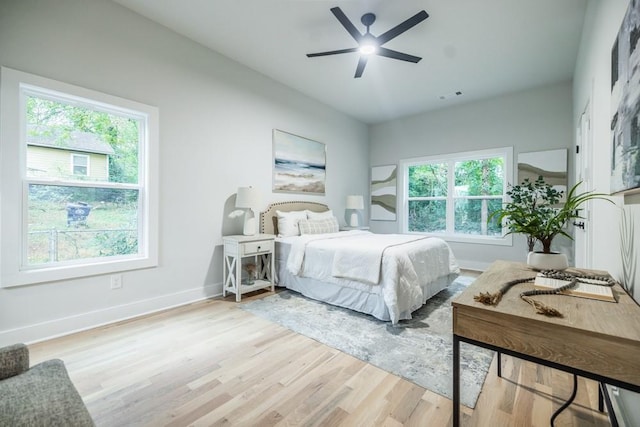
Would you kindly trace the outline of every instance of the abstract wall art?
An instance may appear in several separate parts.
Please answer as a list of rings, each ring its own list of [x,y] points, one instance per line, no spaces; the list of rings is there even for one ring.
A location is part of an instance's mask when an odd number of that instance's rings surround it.
[[[624,193],[640,191],[640,50],[638,46],[640,39],[640,0],[631,0],[612,49],[611,60],[611,109],[612,113],[611,122],[611,193]]]
[[[566,195],[568,183],[567,164],[567,149],[559,149],[555,150],[550,150],[522,153],[518,153],[518,175],[517,182],[521,184],[526,177],[533,183],[540,175],[544,178],[545,182],[553,186],[556,190],[561,191]]]
[[[397,165],[387,165],[385,166],[378,166],[372,167],[371,174],[371,199],[370,220],[396,221],[396,195],[397,169]]]

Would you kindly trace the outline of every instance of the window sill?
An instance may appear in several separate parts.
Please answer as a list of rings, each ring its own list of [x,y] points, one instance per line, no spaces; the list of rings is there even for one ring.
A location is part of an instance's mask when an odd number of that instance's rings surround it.
[[[497,246],[513,246],[513,240],[511,234],[503,237],[478,236],[462,235],[458,235],[431,233],[405,232],[411,234],[423,235],[431,237],[437,237],[448,242],[462,243],[486,245]]]
[[[8,272],[2,276],[1,288],[7,288],[34,284],[67,280],[80,278],[147,268],[157,267],[158,263],[156,258],[137,258],[135,259],[129,259],[111,260],[100,263],[77,265],[70,265],[17,271],[12,274]]]

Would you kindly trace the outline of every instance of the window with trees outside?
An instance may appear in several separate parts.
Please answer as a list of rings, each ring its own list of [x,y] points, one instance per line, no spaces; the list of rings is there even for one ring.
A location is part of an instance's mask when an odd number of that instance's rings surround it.
[[[502,225],[493,220],[489,220],[491,212],[501,208],[506,196],[507,186],[512,174],[512,148],[503,148],[403,160],[399,166],[402,172],[401,187],[402,206],[401,219],[401,228],[403,233],[422,233],[438,235],[448,240],[457,241],[496,244],[511,244],[510,236],[505,237]]]
[[[0,256],[2,263],[2,287],[114,272],[157,265],[157,108],[9,69],[2,68],[1,130],[2,158],[2,241]]]

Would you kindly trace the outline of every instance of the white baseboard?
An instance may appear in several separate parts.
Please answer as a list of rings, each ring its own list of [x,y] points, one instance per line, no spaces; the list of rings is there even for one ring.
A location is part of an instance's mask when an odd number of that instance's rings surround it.
[[[218,283],[196,288],[107,308],[56,319],[9,330],[0,331],[0,347],[20,342],[28,344],[46,340],[138,317],[222,295],[222,283]],[[472,261],[458,260],[461,269],[485,271],[490,264]]]
[[[10,345],[18,342],[29,344],[71,334],[109,324],[142,316],[222,295],[222,283],[217,283],[183,291],[93,311],[61,318],[0,332],[0,346]]]

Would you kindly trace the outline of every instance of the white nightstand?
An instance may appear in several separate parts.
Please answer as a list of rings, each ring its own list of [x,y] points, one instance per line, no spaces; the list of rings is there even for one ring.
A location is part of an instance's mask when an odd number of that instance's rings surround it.
[[[258,234],[252,236],[238,235],[224,236],[223,283],[223,297],[229,292],[236,294],[236,302],[241,301],[241,295],[260,289],[269,288],[274,292],[274,273],[275,269],[274,254],[274,242],[275,236],[270,234]],[[256,268],[255,277],[252,284],[242,283],[243,258],[251,258]]]

